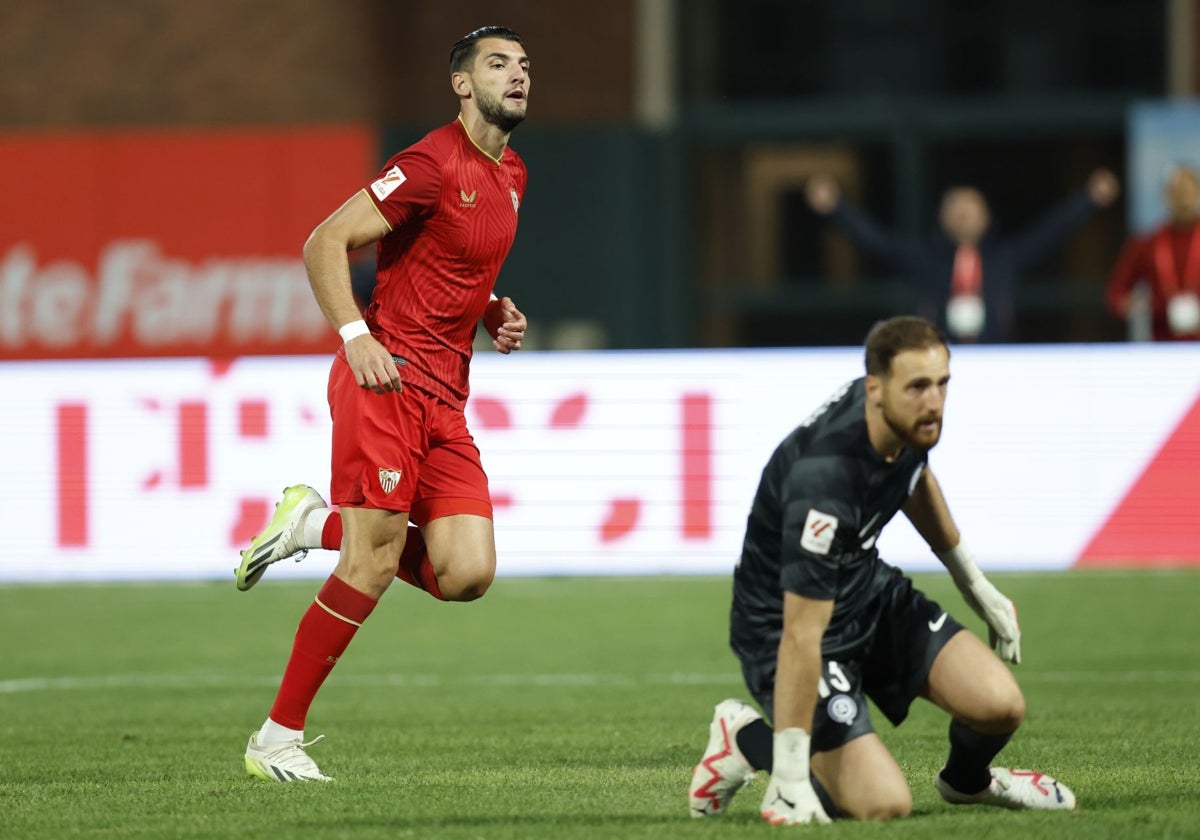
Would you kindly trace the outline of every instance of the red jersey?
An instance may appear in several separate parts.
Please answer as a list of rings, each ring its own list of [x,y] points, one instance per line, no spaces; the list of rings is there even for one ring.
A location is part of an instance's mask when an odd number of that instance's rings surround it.
[[[1153,337],[1157,340],[1195,339],[1200,336],[1176,336],[1170,328],[1167,316],[1167,304],[1176,293],[1200,294],[1200,223],[1183,226],[1166,224],[1146,235],[1130,239],[1125,245],[1111,273],[1106,294],[1107,305],[1115,314],[1122,312],[1131,290],[1137,283],[1145,281],[1150,288]]]
[[[526,167],[514,151],[507,147],[498,162],[475,144],[460,119],[433,131],[389,160],[366,190],[391,231],[378,242],[375,292],[364,316],[374,336],[391,352],[408,361],[401,369],[401,379],[461,409],[469,393],[468,371],[477,325],[490,298],[499,270],[514,241],[519,207],[527,181]]]

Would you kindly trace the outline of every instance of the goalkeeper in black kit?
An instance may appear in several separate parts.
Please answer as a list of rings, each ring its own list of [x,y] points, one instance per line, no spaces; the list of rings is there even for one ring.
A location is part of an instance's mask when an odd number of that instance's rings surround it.
[[[927,458],[939,440],[949,380],[949,351],[945,336],[923,318],[899,317],[876,324],[866,339],[866,376],[848,383],[782,441],[765,467],[750,511],[741,557],[734,574],[730,640],[749,691],[766,718],[749,704],[731,698],[716,705],[706,752],[694,770],[688,796],[692,816],[723,814],[735,794],[761,769],[771,774],[759,813],[773,825],[828,821],[834,817],[883,820],[910,813],[912,796],[902,770],[874,730],[867,705],[868,696],[894,725],[901,724],[917,696],[933,702],[950,715],[948,759],[933,781],[942,798],[953,804],[983,804],[1015,809],[1072,810],[1075,794],[1046,774],[991,765],[1023,720],[1025,700],[1005,662],[1020,662],[1020,636],[1015,607],[980,571],[960,536]],[[880,531],[901,509],[948,570],[969,606],[988,624],[992,650],[879,556],[875,543]]]

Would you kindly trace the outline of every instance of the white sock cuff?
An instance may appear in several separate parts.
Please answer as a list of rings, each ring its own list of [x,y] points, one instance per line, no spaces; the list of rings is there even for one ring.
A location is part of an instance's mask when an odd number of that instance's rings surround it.
[[[320,507],[311,511],[306,515],[302,525],[301,543],[304,548],[317,549],[322,548],[322,536],[325,523],[332,512],[330,508]]]
[[[260,729],[258,736],[258,743],[263,746],[285,743],[297,739],[303,742],[304,738],[304,730],[291,729],[278,724],[268,717]]]

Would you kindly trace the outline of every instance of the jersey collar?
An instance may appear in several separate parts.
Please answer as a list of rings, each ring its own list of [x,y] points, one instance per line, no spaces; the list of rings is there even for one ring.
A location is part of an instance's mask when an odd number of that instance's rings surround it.
[[[501,165],[502,159],[493,156],[485,150],[475,141],[466,125],[461,111],[457,118],[457,122],[461,125],[463,131],[467,138],[471,143],[479,152],[497,165]]]

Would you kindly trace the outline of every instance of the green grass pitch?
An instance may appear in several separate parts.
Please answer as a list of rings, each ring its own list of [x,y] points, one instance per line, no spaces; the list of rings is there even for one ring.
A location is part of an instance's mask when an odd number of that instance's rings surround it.
[[[266,581],[247,594],[227,583],[0,587],[0,837],[14,838],[747,838],[788,831],[842,838],[1200,838],[1200,572],[1132,573],[995,574],[994,580],[1021,608],[1024,663],[1015,669],[1030,705],[1026,724],[1002,755],[1006,763],[1048,771],[1074,788],[1081,806],[1071,815],[948,807],[939,800],[930,782],[946,754],[946,718],[921,700],[905,724],[895,730],[876,713],[876,725],[909,777],[915,814],[897,823],[773,829],[756,815],[764,779],[744,790],[725,817],[692,821],[684,800],[689,774],[704,745],[713,704],[728,696],[746,696],[725,641],[729,583],[725,578],[500,579],[483,601],[444,605],[397,583],[351,647],[313,707],[307,733],[328,735],[311,753],[334,784],[272,785],[245,777],[241,761],[246,738],[267,713],[299,617],[319,583]],[[980,626],[944,576],[918,576],[918,584],[977,632]]]

